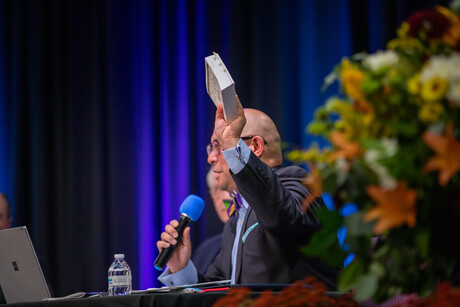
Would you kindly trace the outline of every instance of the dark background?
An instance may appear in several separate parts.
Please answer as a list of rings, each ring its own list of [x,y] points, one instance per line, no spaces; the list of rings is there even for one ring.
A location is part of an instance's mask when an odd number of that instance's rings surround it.
[[[337,90],[333,87],[324,93],[320,91],[324,78],[343,57],[362,51],[372,52],[383,49],[403,20],[416,10],[448,1],[354,0],[216,1],[130,1],[70,0],[40,1],[2,0],[0,4],[0,190],[9,195],[13,208],[14,225],[27,225],[38,254],[44,263],[47,278],[59,296],[79,291],[104,291],[107,287],[107,270],[115,253],[124,253],[133,271],[135,290],[158,286],[153,262],[157,254],[155,244],[165,224],[179,215],[178,208],[187,195],[194,193],[206,199],[208,208],[192,230],[194,245],[223,228],[209,202],[205,180],[207,170],[205,146],[209,143],[215,109],[205,90],[204,58],[214,51],[220,54],[236,83],[236,89],[244,106],[260,109],[273,118],[289,148],[306,147],[317,139],[305,133],[305,127],[312,118],[314,110]]]

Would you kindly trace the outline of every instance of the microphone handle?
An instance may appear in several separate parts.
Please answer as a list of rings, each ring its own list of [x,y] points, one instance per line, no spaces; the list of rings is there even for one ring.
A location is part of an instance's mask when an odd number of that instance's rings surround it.
[[[181,216],[179,220],[179,226],[175,229],[178,233],[178,238],[175,240],[177,241],[176,245],[171,245],[167,248],[163,249],[155,260],[154,265],[157,270],[162,271],[168,262],[174,251],[177,245],[180,241],[182,239],[183,233],[186,227],[190,224],[192,220],[186,215],[185,214],[181,214]]]

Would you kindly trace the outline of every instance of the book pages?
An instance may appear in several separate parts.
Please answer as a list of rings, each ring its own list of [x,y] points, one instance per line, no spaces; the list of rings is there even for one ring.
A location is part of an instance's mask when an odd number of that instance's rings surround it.
[[[206,84],[207,91],[210,97],[216,106],[221,102],[223,106],[225,121],[230,122],[237,117],[237,107],[235,95],[235,85],[231,76],[220,57],[216,52],[214,54],[205,58]]]

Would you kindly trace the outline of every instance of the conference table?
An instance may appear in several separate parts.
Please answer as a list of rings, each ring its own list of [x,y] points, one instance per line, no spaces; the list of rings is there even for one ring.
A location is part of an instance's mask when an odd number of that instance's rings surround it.
[[[273,294],[277,295],[284,289],[291,285],[283,284],[264,284],[234,285],[230,287],[223,282],[209,283],[210,287],[203,287],[202,289],[185,286],[181,286],[166,288],[168,292],[163,292],[165,288],[158,288],[159,292],[145,291],[134,291],[131,295],[113,296],[108,296],[107,292],[99,293],[89,293],[85,294],[84,292],[72,294],[72,296],[85,295],[84,297],[76,298],[56,298],[46,301],[40,301],[16,303],[7,304],[2,306],[15,307],[19,306],[32,307],[54,307],[58,306],[67,307],[115,307],[119,306],[134,307],[178,306],[183,307],[204,307],[211,306],[220,298],[224,297],[228,293],[228,289],[234,287],[241,288],[245,288],[250,291],[248,294],[253,300],[266,290],[270,290]],[[345,293],[330,291],[325,293],[328,297],[337,297]],[[311,286],[304,285],[306,288]]]
[[[212,306],[219,298],[224,296],[228,292],[213,292],[211,293],[154,293],[134,294],[122,296],[89,297],[68,299],[49,301],[41,301],[22,303],[17,303],[1,305],[11,307],[15,306],[34,307],[53,307],[57,306],[68,307],[116,307],[120,306],[128,307],[132,306],[134,307],[173,306],[184,306],[203,307]],[[254,293],[255,296],[259,295]]]

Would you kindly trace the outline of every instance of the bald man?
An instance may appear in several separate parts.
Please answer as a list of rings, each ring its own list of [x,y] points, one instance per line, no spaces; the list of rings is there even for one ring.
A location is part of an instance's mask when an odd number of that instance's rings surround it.
[[[190,258],[191,252],[190,230],[186,228],[182,239],[178,244],[175,239],[178,235],[175,229],[179,224],[175,219],[166,226],[157,245],[159,251],[173,244],[177,244],[176,248],[159,280],[167,286],[228,279],[235,284],[288,284],[312,275],[324,282],[331,289],[335,289],[338,270],[327,266],[314,259],[308,258],[299,252],[299,248],[307,243],[312,234],[321,226],[313,211],[317,208],[325,206],[322,199],[317,199],[310,204],[306,213],[302,209],[301,203],[310,191],[300,182],[308,175],[302,168],[294,166],[282,168],[282,156],[279,133],[273,121],[263,112],[252,109],[243,109],[237,97],[238,117],[228,124],[224,119],[222,105],[217,106],[214,129],[208,149],[208,161],[211,165],[219,188],[230,192],[236,190],[242,197],[242,205],[238,212],[230,217],[224,228],[221,244],[221,250],[204,275],[198,274]]]
[[[0,192],[0,230],[10,228],[12,224],[12,219],[10,211],[10,206],[7,198],[6,195]]]

